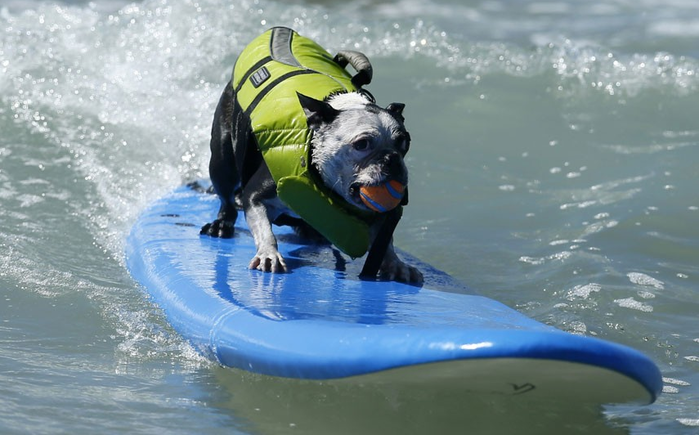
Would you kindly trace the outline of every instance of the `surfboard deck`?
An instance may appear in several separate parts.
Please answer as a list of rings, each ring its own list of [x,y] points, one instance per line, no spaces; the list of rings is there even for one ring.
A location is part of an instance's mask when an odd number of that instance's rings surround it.
[[[394,282],[359,280],[362,259],[351,260],[329,245],[308,244],[287,227],[275,227],[280,250],[291,270],[286,274],[271,274],[248,269],[249,261],[255,253],[254,242],[241,212],[233,239],[219,239],[199,235],[200,227],[217,215],[219,198],[203,191],[208,182],[200,182],[197,188],[182,186],[154,203],[138,219],[126,241],[126,263],[132,275],[163,310],[170,324],[200,352],[226,366],[277,377],[439,388],[477,394],[515,395],[556,400],[564,397],[591,403],[653,402],[662,390],[662,378],[656,365],[643,354],[625,346],[589,337],[570,334],[540,323],[500,303],[477,294],[444,273],[404,253],[400,253],[426,275],[422,288]]]

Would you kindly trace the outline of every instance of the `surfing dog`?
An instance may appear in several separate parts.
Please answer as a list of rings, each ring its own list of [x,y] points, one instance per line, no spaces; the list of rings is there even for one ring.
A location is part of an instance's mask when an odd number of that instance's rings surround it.
[[[248,98],[254,103],[243,102],[241,95],[246,92],[270,92],[269,87],[279,85],[286,76],[305,76],[306,88],[290,80],[283,85],[292,87],[287,93],[292,92],[309,134],[309,163],[302,154],[301,161],[322,183],[321,190],[326,190],[343,202],[342,206],[363,216],[378,214],[361,201],[360,192],[363,186],[377,186],[392,180],[407,187],[408,173],[404,160],[410,145],[410,136],[404,125],[403,103],[392,103],[384,108],[377,106],[372,95],[360,87],[342,92],[334,91],[320,99],[304,95],[309,90],[317,91],[315,80],[323,80],[322,74],[288,73],[275,79],[275,68],[285,68],[293,63],[302,62],[301,48],[294,48],[294,43],[302,37],[289,29],[275,27],[268,39],[259,44],[271,47],[272,53],[266,60],[258,61],[236,82],[238,63],[242,62],[242,53],[237,62],[233,80],[226,85],[215,112],[210,143],[211,153],[209,168],[212,185],[221,202],[217,218],[202,227],[201,234],[221,238],[233,237],[238,208],[242,208],[258,250],[248,265],[250,269],[276,273],[286,272],[289,268],[280,252],[271,224],[292,225],[300,232],[323,233],[303,220],[297,207],[291,207],[278,196],[278,183],[270,170],[269,160],[264,155],[260,137],[255,135],[250,116],[271,117],[276,126],[287,113],[282,113],[280,99],[262,107],[262,103],[253,109],[261,114],[253,115],[251,106],[271,96]],[[422,272],[398,259],[390,237],[380,264],[379,275],[385,279],[414,283],[422,283]],[[380,234],[384,218],[369,219],[369,243],[373,244]],[[326,52],[312,55],[328,57]]]

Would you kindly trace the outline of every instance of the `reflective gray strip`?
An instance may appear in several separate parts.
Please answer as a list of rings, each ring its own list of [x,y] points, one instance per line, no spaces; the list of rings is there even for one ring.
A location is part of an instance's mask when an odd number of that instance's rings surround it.
[[[270,42],[270,50],[272,59],[290,66],[297,67],[301,67],[301,65],[294,56],[291,49],[293,35],[293,31],[291,29],[284,27],[275,27],[272,31]]]

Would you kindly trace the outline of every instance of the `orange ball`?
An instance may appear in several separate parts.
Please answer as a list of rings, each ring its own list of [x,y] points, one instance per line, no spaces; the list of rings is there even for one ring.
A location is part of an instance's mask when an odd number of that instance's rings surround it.
[[[375,186],[362,186],[360,189],[360,196],[363,203],[369,208],[377,212],[386,212],[393,209],[399,205],[404,195],[405,190],[405,186],[394,180],[389,180],[388,182]]]

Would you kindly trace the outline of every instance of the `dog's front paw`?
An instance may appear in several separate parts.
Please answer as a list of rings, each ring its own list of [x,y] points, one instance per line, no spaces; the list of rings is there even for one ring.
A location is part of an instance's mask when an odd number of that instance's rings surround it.
[[[200,235],[208,235],[212,237],[225,238],[229,238],[233,237],[234,231],[234,223],[228,220],[220,219],[215,219],[212,223],[208,223],[201,228]]]
[[[381,267],[380,272],[380,277],[384,279],[412,284],[422,284],[424,280],[422,273],[417,268],[408,265],[399,260],[384,262]]]
[[[256,269],[265,272],[282,273],[287,271],[287,267],[283,257],[274,247],[269,247],[258,250],[258,251],[249,264],[249,269]]]

